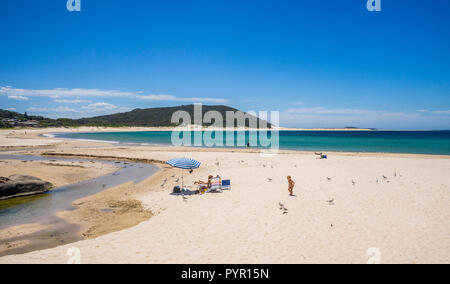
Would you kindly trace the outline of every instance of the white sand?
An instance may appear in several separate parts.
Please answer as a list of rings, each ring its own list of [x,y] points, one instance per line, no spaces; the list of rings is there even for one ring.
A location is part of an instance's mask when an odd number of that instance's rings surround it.
[[[185,202],[181,197],[170,195],[170,188],[159,192],[151,192],[141,197],[144,204],[153,210],[157,215],[135,227],[101,237],[47,250],[0,258],[0,263],[66,263],[70,256],[66,255],[69,248],[75,247],[81,249],[81,263],[366,263],[369,259],[367,249],[374,247],[381,251],[381,263],[450,263],[450,257],[450,158],[430,158],[422,156],[350,155],[329,155],[329,160],[317,160],[313,154],[295,153],[281,154],[273,158],[263,158],[256,154],[237,152],[179,152],[155,151],[150,148],[135,148],[124,150],[100,150],[90,152],[166,160],[175,157],[189,156],[203,162],[202,167],[186,177],[185,182],[190,185],[196,179],[205,179],[208,173],[231,179],[233,189],[224,193],[190,197]],[[286,175],[291,175],[296,183],[295,192],[298,197],[288,197]],[[288,214],[283,214],[279,207],[279,201],[288,209]],[[335,205],[329,205],[326,201],[334,198]]]
[[[31,138],[25,139],[19,136],[21,135],[25,135],[25,130],[21,131],[5,130],[0,130],[0,147],[31,147],[52,145],[62,142],[53,138],[52,140],[46,139],[33,139]]]

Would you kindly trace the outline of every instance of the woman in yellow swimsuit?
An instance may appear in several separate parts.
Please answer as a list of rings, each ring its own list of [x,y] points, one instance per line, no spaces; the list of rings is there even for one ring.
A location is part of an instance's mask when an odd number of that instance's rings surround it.
[[[200,188],[199,190],[201,194],[205,193],[209,188],[211,188],[212,183],[211,181],[213,177],[214,176],[210,175],[208,177],[208,181],[206,182],[202,181],[198,181],[194,182],[194,184],[198,184]]]

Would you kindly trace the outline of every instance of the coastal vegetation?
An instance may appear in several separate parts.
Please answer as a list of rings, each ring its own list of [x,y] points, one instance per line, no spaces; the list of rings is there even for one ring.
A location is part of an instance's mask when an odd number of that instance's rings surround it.
[[[179,126],[171,122],[172,114],[178,111],[184,111],[190,114],[191,117],[194,118],[194,105],[184,105],[180,106],[142,109],[137,109],[127,112],[113,114],[93,117],[76,119],[64,118],[53,119],[40,116],[28,116],[30,115],[0,109],[0,128],[16,126],[26,126],[25,122],[32,122],[39,127],[73,127],[88,126],[111,127],[168,127]],[[240,110],[231,107],[219,105],[213,106],[202,106],[202,117],[206,112],[213,111],[217,111],[225,118],[228,111],[236,112]],[[261,125],[266,122],[257,117],[258,125]],[[210,124],[204,123],[203,126],[213,125],[214,121]],[[246,121],[245,123],[247,127],[250,123]]]

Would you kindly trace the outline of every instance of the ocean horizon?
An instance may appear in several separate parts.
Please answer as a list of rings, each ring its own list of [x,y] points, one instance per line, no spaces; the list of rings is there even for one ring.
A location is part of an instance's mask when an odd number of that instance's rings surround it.
[[[358,131],[348,130],[279,130],[279,150],[317,151],[350,152],[385,153],[425,154],[440,155],[450,155],[450,130],[429,131],[423,130],[418,131],[402,130]],[[113,143],[138,145],[169,146],[173,145],[171,141],[172,131],[126,131],[122,132],[98,132],[76,133],[55,133],[51,136],[70,139],[98,141],[105,141]],[[237,132],[242,132],[243,130],[234,131],[234,145],[223,146],[227,148],[245,148],[248,142],[256,138],[258,145],[250,145],[251,148],[265,148],[260,145],[259,131],[245,131],[245,139],[238,140]],[[208,136],[215,137],[215,131],[203,131],[203,136],[206,132]],[[223,144],[225,145],[227,135],[226,130],[223,134]],[[194,134],[190,137],[193,145]],[[268,133],[269,140],[271,138],[270,131]],[[206,145],[196,146],[197,147],[207,147]],[[212,148],[218,148],[217,145]]]

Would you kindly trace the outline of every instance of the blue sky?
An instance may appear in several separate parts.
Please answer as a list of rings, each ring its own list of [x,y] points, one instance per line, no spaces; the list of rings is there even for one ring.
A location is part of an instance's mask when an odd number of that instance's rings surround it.
[[[396,129],[450,129],[450,0],[381,0],[383,11],[369,13],[366,8],[366,0],[283,1],[251,0],[175,0],[167,1],[115,0],[111,1],[81,0],[82,12],[68,12],[65,0],[0,0],[0,108],[53,117],[85,117],[149,107],[168,106],[198,102],[206,104],[224,104],[248,111],[280,111],[280,125],[294,127],[338,127],[351,126]]]

